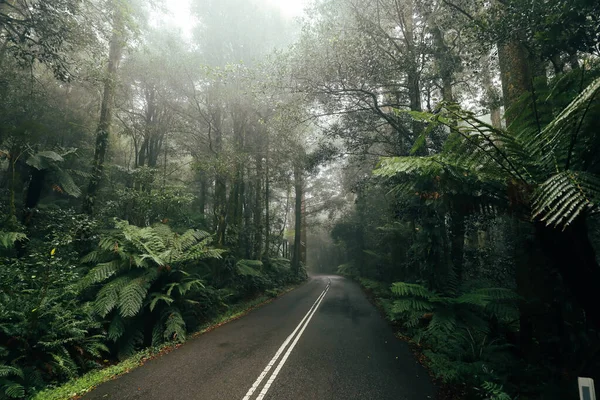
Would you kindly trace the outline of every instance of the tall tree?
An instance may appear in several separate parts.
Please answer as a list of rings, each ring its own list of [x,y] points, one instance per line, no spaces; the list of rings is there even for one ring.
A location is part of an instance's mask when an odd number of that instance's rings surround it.
[[[108,62],[104,82],[103,94],[100,113],[100,117],[96,131],[96,139],[92,173],[84,200],[83,205],[83,211],[88,214],[93,214],[97,191],[102,181],[112,121],[115,94],[118,78],[117,73],[126,41],[126,3],[115,0],[111,4],[110,14],[111,16],[111,26],[112,32],[109,44]]]

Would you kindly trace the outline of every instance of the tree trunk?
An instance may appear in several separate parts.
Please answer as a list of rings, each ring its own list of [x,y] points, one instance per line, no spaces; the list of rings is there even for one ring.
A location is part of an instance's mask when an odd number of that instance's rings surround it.
[[[303,187],[302,171],[299,165],[294,165],[294,177],[295,199],[295,221],[294,244],[292,262],[292,269],[297,276],[299,274],[302,257],[301,243],[302,225],[302,209]]]
[[[31,168],[31,174],[24,205],[25,212],[24,212],[22,220],[23,225],[28,226],[33,215],[33,209],[36,207],[40,200],[44,182],[47,171],[45,170],[39,170],[35,168]]]
[[[532,71],[527,50],[517,39],[512,39],[498,45],[498,52],[501,75],[503,96],[504,100],[506,125],[508,126],[517,118],[521,111],[517,107],[513,107],[519,98],[524,94],[532,91]]]
[[[266,146],[265,169],[265,191],[264,195],[265,219],[265,245],[264,252],[261,258],[268,259],[270,255],[270,216],[269,203],[270,197],[269,174],[269,144],[268,131],[266,131]]]
[[[436,63],[442,83],[442,99],[446,102],[454,102],[453,93],[453,74],[454,76],[453,58],[448,47],[445,42],[443,33],[439,27],[434,22],[431,27],[431,31],[434,41],[436,49]]]
[[[258,154],[256,160],[256,175],[255,186],[254,217],[254,249],[253,253],[255,259],[260,259],[262,255],[263,235],[262,204],[262,187],[261,183],[262,179],[262,157]]]
[[[465,226],[465,214],[461,212],[453,212],[451,218],[450,232],[451,234],[451,249],[450,249],[454,275],[456,278],[458,283],[462,282],[463,274],[464,252],[465,235],[466,231]]]
[[[491,68],[491,58],[488,56],[483,62],[481,74],[483,87],[485,92],[486,100],[491,117],[492,126],[496,128],[502,128],[502,119],[500,107],[500,96],[493,83]]]
[[[92,176],[88,185],[87,193],[84,199],[83,206],[83,212],[92,215],[94,211],[96,195],[101,182],[103,175],[105,159],[108,148],[114,98],[117,80],[117,73],[125,43],[124,42],[124,25],[122,12],[119,7],[115,7],[113,21],[113,27],[108,60],[107,75],[104,82],[104,90],[99,123],[96,132],[96,138],[95,151],[93,163]]]
[[[226,215],[227,211],[226,202],[226,181],[224,175],[218,168],[215,177],[214,201],[213,208],[214,218],[213,225],[213,229],[217,234],[217,244],[221,247],[224,243],[226,224]],[[218,162],[222,149],[222,132],[221,128],[222,120],[222,114],[220,106],[218,104],[213,112],[214,122],[215,127],[214,131],[215,133],[214,150],[216,154]]]
[[[244,216],[244,228],[240,230],[241,239],[244,257],[245,258],[250,259],[252,256],[252,249],[253,251],[251,240],[251,226],[252,208],[250,205],[250,200],[252,197],[253,190],[257,189],[253,187],[252,182],[249,181],[247,185],[248,189],[244,199],[244,208],[243,212]],[[250,169],[249,166],[246,170],[246,175],[250,177]]]
[[[204,215],[206,210],[207,195],[208,187],[208,182],[206,174],[203,170],[199,172],[200,188],[200,192],[198,198],[198,208],[201,214]]]

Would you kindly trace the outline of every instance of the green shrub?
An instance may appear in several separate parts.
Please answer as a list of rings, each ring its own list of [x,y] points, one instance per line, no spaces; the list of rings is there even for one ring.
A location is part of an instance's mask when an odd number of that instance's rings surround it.
[[[165,224],[142,228],[117,220],[115,224],[115,230],[102,236],[98,248],[86,256],[83,261],[95,264],[81,284],[95,292],[94,310],[100,316],[107,319],[108,338],[116,344],[118,354],[122,357],[130,354],[139,346],[159,343],[172,340],[183,341],[186,335],[186,314],[193,315],[190,310],[197,306],[198,293],[206,289],[201,279],[188,271],[193,264],[209,259],[220,258],[224,251],[210,247],[211,237],[207,232],[189,230],[181,234],[174,232]]]
[[[45,254],[32,253],[22,259],[6,260],[0,272],[0,352],[0,398],[19,398],[30,395],[52,383],[57,383],[74,377],[84,371],[97,366],[97,360],[109,350],[104,346],[105,335],[100,324],[94,317],[90,303],[83,303],[79,300],[77,291],[72,283],[76,277],[72,267],[59,256],[57,250],[53,249]]]

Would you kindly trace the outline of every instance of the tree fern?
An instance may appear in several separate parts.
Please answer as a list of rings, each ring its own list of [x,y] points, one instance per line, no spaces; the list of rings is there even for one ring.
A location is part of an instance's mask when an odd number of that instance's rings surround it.
[[[596,132],[600,125],[595,117],[600,111],[600,77],[591,83],[553,118],[543,118],[549,121],[543,125],[539,118],[535,127],[516,120],[506,131],[482,122],[471,112],[460,109],[457,105],[449,104],[444,106],[439,114],[428,116],[428,124],[444,124],[453,131],[454,139],[450,140],[442,153],[428,157],[409,157],[383,158],[374,174],[390,178],[409,174],[414,183],[419,176],[431,177],[435,176],[447,181],[448,186],[460,191],[462,187],[470,188],[469,182],[476,182],[474,195],[487,195],[481,198],[493,203],[497,199],[502,200],[510,190],[519,192],[519,197],[512,200],[524,205],[521,211],[533,213],[522,217],[539,218],[550,226],[563,227],[570,224],[580,215],[595,211],[600,193],[600,180],[597,168],[590,160],[590,151],[600,150],[600,141]],[[458,125],[448,121],[461,121]],[[529,101],[538,101],[530,96]]]
[[[111,340],[119,344],[120,352],[124,354],[133,349],[136,344],[140,343],[140,322],[144,320],[152,320],[154,325],[150,332],[143,332],[143,337],[151,336],[153,341],[170,337],[185,338],[185,322],[180,312],[169,319],[165,316],[166,310],[173,310],[193,306],[187,300],[187,296],[205,288],[200,279],[185,270],[192,264],[207,259],[220,258],[224,250],[212,248],[210,235],[204,231],[189,230],[180,234],[171,230],[169,226],[162,224],[142,228],[131,225],[125,221],[116,221],[113,231],[107,233],[101,238],[97,249],[84,257],[84,261],[96,263],[83,280],[88,287],[95,287],[97,291],[94,309],[100,316],[109,318],[108,335]]]

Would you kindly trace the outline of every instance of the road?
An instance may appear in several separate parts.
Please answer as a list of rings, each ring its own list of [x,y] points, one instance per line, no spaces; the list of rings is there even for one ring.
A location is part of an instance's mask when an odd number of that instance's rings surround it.
[[[392,330],[356,283],[341,277],[320,275],[311,277],[306,284],[239,319],[189,341],[175,351],[153,360],[121,377],[101,385],[83,398],[89,400],[134,400],[176,400],[187,399],[210,400],[363,400],[425,400],[434,398],[434,387],[425,370],[415,360],[406,343],[395,338]]]

